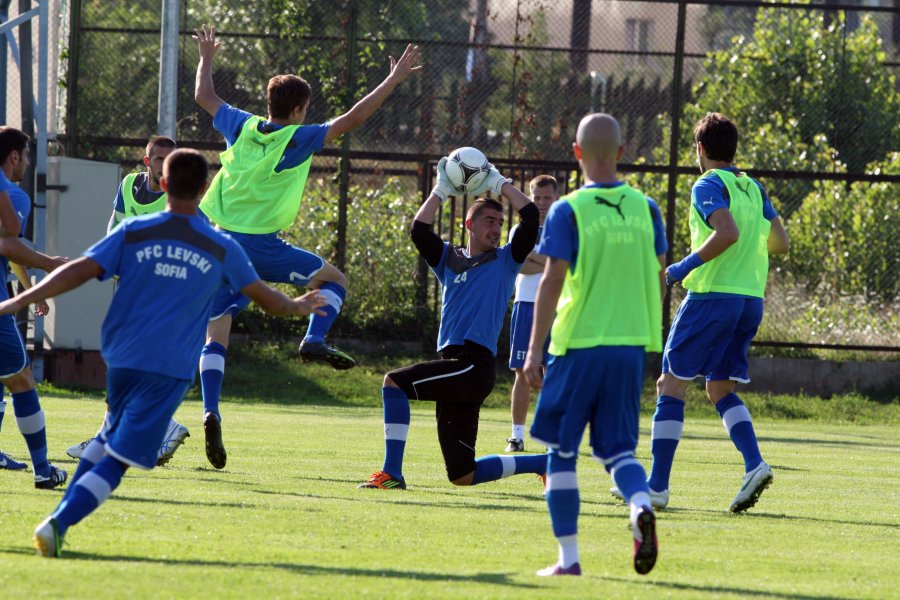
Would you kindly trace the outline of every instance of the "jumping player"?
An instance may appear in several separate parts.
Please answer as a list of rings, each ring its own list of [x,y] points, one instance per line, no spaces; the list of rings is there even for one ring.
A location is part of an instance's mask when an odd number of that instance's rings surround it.
[[[546,455],[487,456],[476,459],[475,449],[481,405],[492,390],[495,382],[497,341],[517,274],[534,246],[538,227],[538,208],[492,167],[483,189],[472,195],[488,190],[504,197],[519,212],[520,224],[510,243],[499,247],[504,207],[495,200],[476,199],[468,210],[465,223],[468,233],[468,244],[464,249],[445,242],[432,230],[435,215],[442,203],[453,193],[444,171],[445,157],[438,165],[437,184],[418,211],[411,228],[412,240],[442,286],[441,322],[438,339],[438,359],[393,370],[385,376],[382,391],[384,413],[385,457],[382,470],[375,472],[359,488],[406,489],[402,470],[403,458],[410,420],[409,399],[435,401],[439,441],[450,483],[461,486],[475,485],[522,473],[545,474]]]
[[[664,508],[669,502],[669,479],[675,452],[683,432],[685,391],[693,378],[705,376],[707,397],[720,416],[733,442],[744,459],[745,473],[741,486],[730,506],[732,512],[742,512],[753,506],[774,477],[772,470],[762,459],[749,411],[735,392],[737,382],[748,383],[748,351],[763,316],[763,302],[770,254],[786,254],[790,248],[788,236],[762,185],[732,165],[738,142],[738,130],[732,121],[718,113],[709,113],[694,127],[695,145],[702,176],[693,186],[689,220],[692,254],[667,268],[666,277],[670,284],[680,281],[689,290],[673,321],[663,356],[662,374],[657,383],[658,396],[651,437],[652,466],[648,482],[654,507]],[[620,496],[619,489],[612,488],[613,495]]]
[[[524,452],[525,423],[531,398],[531,390],[522,371],[530,337],[533,318],[534,300],[546,258],[533,250],[527,258],[516,278],[514,302],[510,322],[510,351],[509,368],[514,371],[515,377],[511,394],[511,406],[512,428],[511,436],[507,441],[506,452]],[[559,197],[557,180],[549,175],[538,175],[529,182],[530,196],[539,211],[539,236],[549,208]],[[514,226],[510,231],[510,240],[519,227]]]
[[[263,280],[317,289],[327,301],[325,316],[313,316],[299,351],[302,361],[322,361],[337,369],[351,369],[356,363],[350,356],[325,343],[325,337],[341,309],[347,290],[345,275],[315,254],[291,245],[278,237],[278,231],[292,226],[297,216],[313,154],[321,150],[324,144],[361,125],[375,112],[399,84],[421,68],[419,47],[409,45],[399,60],[390,57],[390,72],[383,82],[344,114],[325,124],[303,126],[312,91],[306,81],[295,75],[278,75],[270,79],[267,90],[268,117],[256,116],[225,103],[216,93],[212,77],[212,64],[220,45],[213,29],[204,26],[193,35],[199,44],[200,56],[196,78],[195,101],[214,118],[213,125],[225,138],[228,148],[221,156],[222,165],[200,207],[217,226],[231,234],[243,247]],[[226,289],[217,297],[199,365],[203,398],[207,457],[215,468],[224,468],[227,458],[222,440],[219,404],[229,335],[233,316],[247,305],[247,299]]]
[[[585,186],[563,198],[550,209],[538,251],[549,258],[536,297],[534,324],[523,371],[530,385],[541,390],[531,430],[531,437],[549,447],[546,499],[559,551],[557,563],[538,572],[539,576],[581,575],[576,528],[580,503],[576,469],[579,447],[586,425],[590,424],[590,442],[594,458],[603,464],[628,500],[634,539],[634,569],[644,575],[653,568],[657,555],[655,520],[643,467],[634,458],[646,350],[660,351],[662,321],[660,291],[659,232],[646,196],[618,179],[616,166],[624,152],[619,124],[612,116],[600,113],[586,115],[579,124],[573,149],[584,176]],[[550,354],[545,380],[542,365],[544,340],[551,333]]]
[[[196,211],[208,177],[208,164],[201,154],[191,150],[176,150],[164,162],[163,189],[168,192],[167,209],[163,212],[126,220],[111,233],[88,249],[81,258],[72,261],[20,296],[0,304],[0,314],[10,314],[26,302],[57,296],[94,278],[105,279],[119,275],[118,301],[111,305],[103,324],[102,351],[108,367],[107,386],[110,415],[107,429],[86,448],[66,494],[54,512],[35,529],[34,542],[40,556],[59,558],[66,530],[98,508],[115,489],[130,466],[151,470],[156,463],[157,451],[171,419],[192,381],[211,304],[219,287],[226,283],[241,291],[274,315],[308,314],[323,302],[316,291],[294,300],[260,282],[241,247],[228,236],[214,230]]]
[[[176,147],[176,141],[165,136],[153,136],[147,143],[143,160],[147,170],[127,175],[120,184],[114,202],[114,207],[107,228],[108,235],[121,221],[128,217],[150,214],[163,211],[166,207],[166,194],[160,186],[164,160]],[[190,434],[188,428],[172,419],[158,454],[157,465],[163,465],[169,461],[177,449]],[[73,458],[79,459],[93,437],[67,449],[67,454]]]

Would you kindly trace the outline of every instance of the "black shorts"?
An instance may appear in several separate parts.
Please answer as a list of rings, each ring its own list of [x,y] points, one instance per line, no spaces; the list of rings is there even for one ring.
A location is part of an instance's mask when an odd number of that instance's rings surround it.
[[[405,392],[410,399],[435,401],[438,436],[449,480],[453,481],[474,471],[475,463],[475,447],[477,436],[480,407],[495,385],[496,359],[489,350],[477,344],[467,342],[464,346],[447,346],[439,353],[440,359],[404,367],[388,373],[392,381]]]

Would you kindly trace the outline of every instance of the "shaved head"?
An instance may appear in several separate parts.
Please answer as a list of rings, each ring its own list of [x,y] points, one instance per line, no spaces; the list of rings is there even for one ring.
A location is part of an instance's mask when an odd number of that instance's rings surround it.
[[[579,123],[576,134],[576,143],[580,147],[584,161],[590,162],[600,160],[606,162],[611,161],[615,163],[618,151],[622,144],[621,130],[619,124],[615,118],[608,114],[602,113],[595,113],[585,116]]]

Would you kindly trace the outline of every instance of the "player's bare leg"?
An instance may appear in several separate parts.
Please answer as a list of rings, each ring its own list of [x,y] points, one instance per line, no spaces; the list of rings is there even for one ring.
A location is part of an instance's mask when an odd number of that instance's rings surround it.
[[[508,444],[505,450],[507,452],[524,452],[524,431],[530,402],[531,390],[525,378],[521,368],[514,369],[515,375],[511,396],[511,415],[513,427],[513,435],[507,440]]]

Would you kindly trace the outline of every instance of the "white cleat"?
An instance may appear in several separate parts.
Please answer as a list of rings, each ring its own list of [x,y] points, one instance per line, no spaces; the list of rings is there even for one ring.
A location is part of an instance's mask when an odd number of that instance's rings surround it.
[[[730,505],[730,511],[736,513],[742,512],[750,508],[755,505],[763,491],[773,482],[774,475],[771,469],[765,462],[761,462],[758,466],[749,472],[744,476],[742,485],[738,493]]]
[[[648,488],[652,508],[658,510],[662,510],[667,507],[669,500],[669,490],[667,489],[659,492]],[[610,487],[610,492],[612,496],[623,502],[626,502],[624,496],[618,487]]]
[[[161,466],[167,463],[173,456],[178,447],[183,444],[185,439],[190,436],[189,430],[184,426],[172,420],[163,442],[158,452],[157,466]]]
[[[81,458],[86,447],[96,438],[92,437],[78,444],[71,446],[66,450],[66,454],[72,458],[77,460]]]
[[[35,547],[38,555],[48,558],[59,558],[61,555],[61,549],[64,541],[58,532],[58,526],[56,521],[53,517],[49,517],[38,525],[34,532],[33,541]]]

